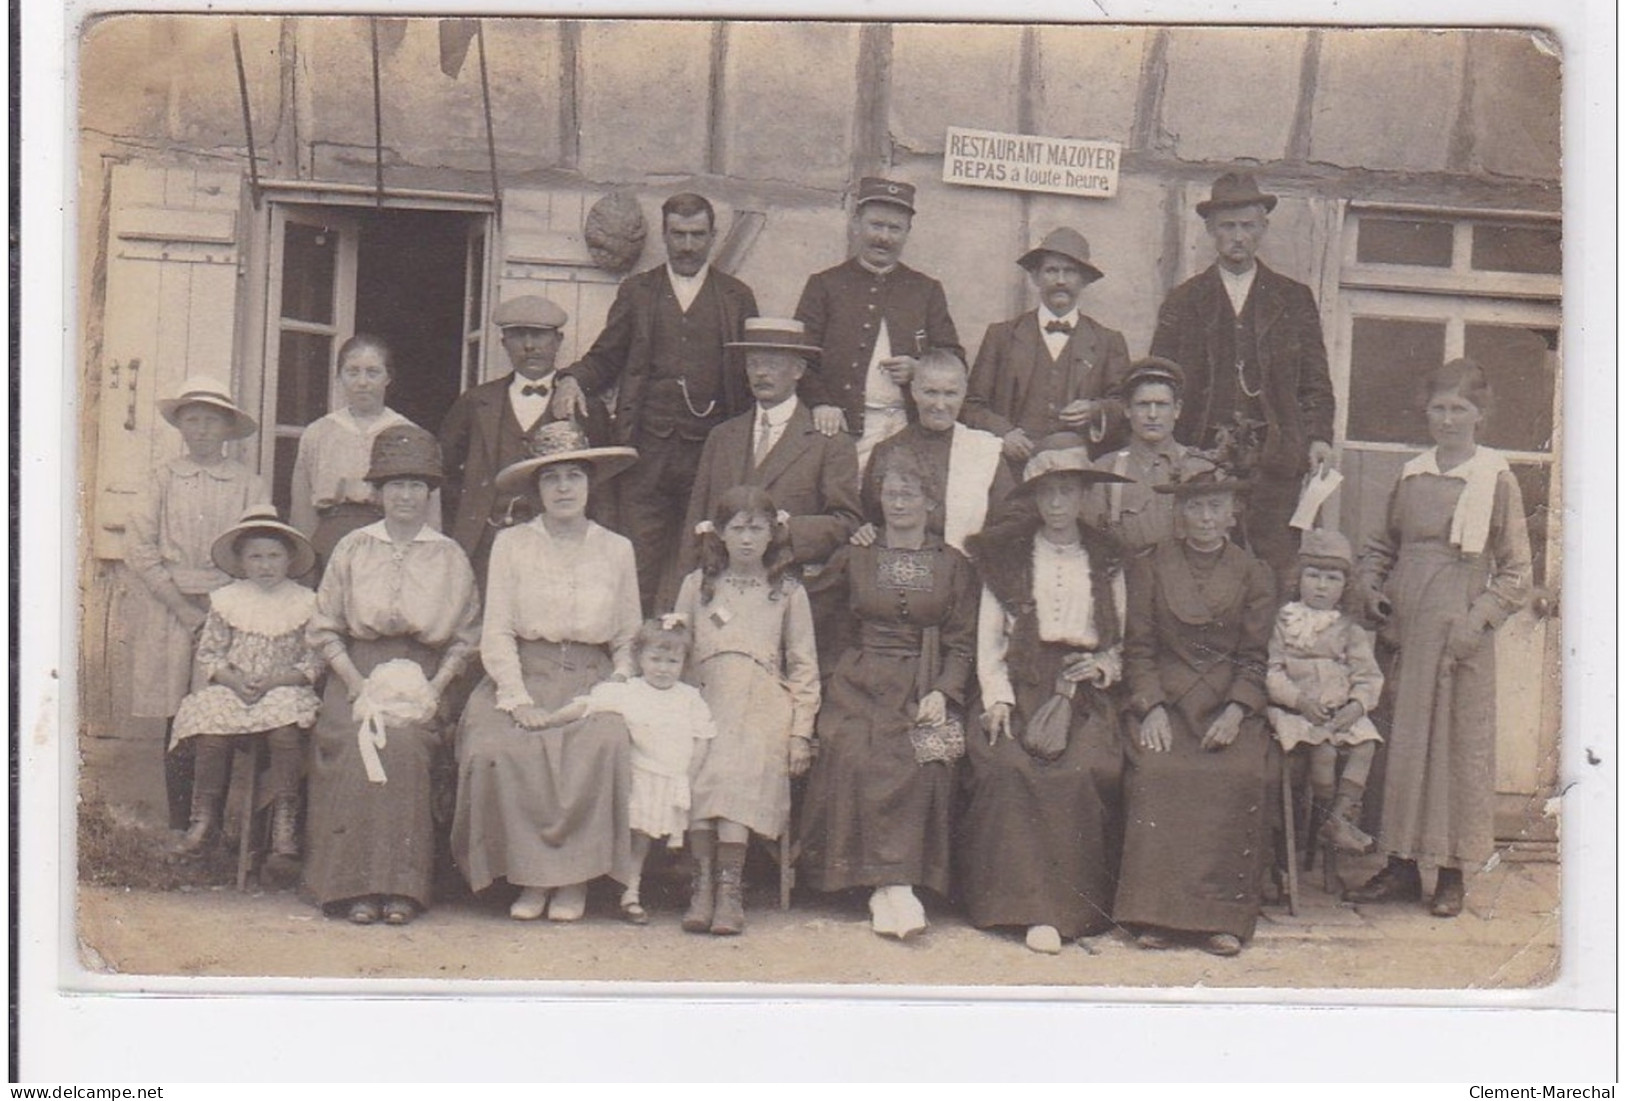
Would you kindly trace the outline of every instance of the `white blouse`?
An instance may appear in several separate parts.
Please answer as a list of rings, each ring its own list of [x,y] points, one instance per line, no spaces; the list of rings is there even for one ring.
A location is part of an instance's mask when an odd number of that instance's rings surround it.
[[[633,547],[628,540],[590,521],[581,539],[554,538],[540,518],[499,532],[492,545],[480,651],[485,668],[497,687],[497,708],[508,711],[535,704],[524,684],[516,645],[521,639],[609,646],[616,672],[630,677],[635,671],[630,645],[642,621]]]

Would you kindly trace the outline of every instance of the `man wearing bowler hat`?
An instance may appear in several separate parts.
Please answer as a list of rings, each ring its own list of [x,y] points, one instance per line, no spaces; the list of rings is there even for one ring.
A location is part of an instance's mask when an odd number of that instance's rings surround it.
[[[1038,307],[1010,320],[990,325],[976,357],[962,419],[969,425],[999,435],[1012,470],[1019,473],[1033,452],[1034,442],[1058,432],[1074,432],[1088,439],[1092,455],[1120,445],[1126,431],[1123,402],[1118,391],[1131,366],[1124,335],[1079,312],[1082,291],[1104,275],[1091,261],[1088,242],[1078,230],[1064,226],[1054,230],[1016,261],[1028,274],[1041,299]]]
[[[724,352],[724,343],[739,340],[744,319],[758,314],[754,293],[745,283],[712,267],[708,260],[715,238],[715,212],[710,202],[699,194],[683,193],[669,197],[662,206],[662,233],[667,262],[623,280],[601,333],[581,360],[561,370],[552,408],[559,413],[585,409],[586,396],[615,390],[614,443],[637,448],[640,461],[610,484],[618,504],[617,523],[634,546],[644,615],[676,598],[675,562],[682,522],[703,443],[714,427],[749,408],[752,399],[741,366]]]
[[[915,186],[872,176],[861,179],[849,228],[856,253],[843,263],[809,277],[796,310],[811,342],[820,349],[819,363],[807,371],[801,385],[801,396],[811,408],[814,424],[826,436],[843,430],[856,435],[860,467],[878,442],[894,434],[914,418],[908,388],[918,357],[935,348],[964,356],[941,283],[900,263],[913,222]]]
[[[1196,205],[1216,248],[1216,264],[1173,289],[1160,310],[1150,354],[1179,363],[1187,376],[1175,436],[1192,447],[1214,448],[1218,432],[1242,419],[1264,425],[1264,438],[1251,475],[1255,484],[1241,526],[1247,545],[1285,581],[1291,573],[1298,539],[1288,525],[1304,473],[1331,465],[1335,400],[1318,311],[1311,289],[1268,268],[1255,257],[1278,197],[1261,191],[1252,174],[1228,173],[1214,182],[1209,199]]]
[[[540,295],[524,295],[501,302],[491,315],[514,372],[464,391],[447,412],[439,434],[446,476],[442,491],[444,512],[453,517],[449,534],[465,549],[483,586],[491,542],[497,529],[532,518],[537,506],[528,494],[499,493],[494,483],[498,471],[529,456],[525,443],[526,435],[542,420],[566,419],[549,412],[555,382],[555,365],[568,315],[562,307]],[[585,415],[577,418],[594,446],[609,444],[609,416],[600,401],[587,402]]]

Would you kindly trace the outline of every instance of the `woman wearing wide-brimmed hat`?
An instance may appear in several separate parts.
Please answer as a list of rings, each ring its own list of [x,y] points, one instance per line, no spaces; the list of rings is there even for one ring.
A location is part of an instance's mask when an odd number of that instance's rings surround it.
[[[1024,503],[967,542],[983,579],[976,658],[982,698],[982,729],[967,734],[969,799],[961,823],[964,893],[969,917],[976,927],[1022,927],[1031,950],[1058,953],[1064,939],[1096,934],[1109,928],[1120,828],[1119,795],[1122,761],[1115,687],[1120,679],[1124,590],[1121,553],[1114,539],[1082,522],[1079,513],[1089,487],[1122,479],[1091,467],[1084,440],[1074,433],[1059,433],[1041,440],[1010,500]]]
[[[216,379],[199,376],[184,379],[176,395],[158,401],[159,413],[182,434],[186,452],[159,465],[127,521],[125,559],[136,580],[125,616],[132,652],[132,716],[170,720],[192,685],[194,642],[206,619],[209,593],[233,581],[231,576],[215,564],[210,555],[215,539],[235,522],[246,507],[271,500],[264,482],[240,462],[225,456],[224,443],[253,435],[257,422],[234,403],[228,385]],[[170,829],[186,829],[190,819],[192,776],[190,746],[177,751],[164,753]]]
[[[1155,487],[1175,500],[1176,535],[1130,562],[1124,666],[1130,694],[1123,859],[1115,909],[1115,919],[1135,932],[1142,948],[1166,948],[1183,936],[1217,956],[1237,955],[1255,930],[1268,836],[1266,812],[1271,741],[1263,712],[1268,641],[1276,607],[1272,571],[1229,538],[1238,494],[1248,487],[1219,468]]]
[[[577,921],[585,912],[587,883],[606,874],[625,884],[636,870],[630,846],[630,742],[624,720],[614,713],[595,714],[560,727],[543,727],[549,713],[608,677],[634,674],[631,645],[642,619],[632,543],[586,518],[588,499],[604,482],[636,461],[637,451],[626,447],[590,447],[586,435],[570,420],[540,424],[529,437],[530,457],[504,468],[495,478],[498,492],[517,493],[534,484],[543,510],[534,520],[498,532],[492,547],[480,653],[487,673],[465,707],[458,734],[459,785],[452,837],[453,856],[475,892],[503,879],[521,889],[509,912],[517,920]]]
[[[438,719],[440,696],[473,656],[478,635],[479,601],[471,566],[459,545],[427,524],[430,495],[444,477],[440,449],[432,434],[411,424],[389,427],[375,438],[367,479],[378,487],[384,517],[341,538],[324,571],[307,637],[332,668],[316,729],[304,887],[319,905],[344,912],[352,922],[405,924],[429,905],[435,837],[431,801],[431,766],[445,739],[445,724]]]

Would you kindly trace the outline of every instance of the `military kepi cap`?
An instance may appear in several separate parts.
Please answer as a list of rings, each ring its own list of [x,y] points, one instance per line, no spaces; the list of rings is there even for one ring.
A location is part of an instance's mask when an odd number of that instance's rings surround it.
[[[901,207],[911,213],[915,212],[914,202],[916,190],[913,184],[877,177],[865,177],[860,180],[854,208],[860,209],[865,203],[874,202],[887,203]]]
[[[568,320],[568,314],[564,309],[549,299],[539,295],[524,295],[504,301],[498,305],[493,314],[493,321],[499,329],[518,328],[529,328],[547,330],[563,329]]]
[[[1035,247],[1018,259],[1017,263],[1029,272],[1035,272],[1042,263],[1045,254],[1053,253],[1073,261],[1079,265],[1090,283],[1103,278],[1104,273],[1090,262],[1090,252],[1087,240],[1081,233],[1070,227],[1063,226],[1052,231]]]

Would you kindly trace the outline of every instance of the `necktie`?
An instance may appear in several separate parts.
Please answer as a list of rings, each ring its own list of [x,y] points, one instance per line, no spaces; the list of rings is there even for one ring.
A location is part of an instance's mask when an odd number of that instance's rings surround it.
[[[546,397],[549,392],[548,384],[542,383],[522,386],[520,392],[523,397],[541,396]]]
[[[1061,320],[1051,320],[1045,324],[1044,330],[1046,334],[1055,333],[1070,334],[1074,331],[1072,323]]]
[[[766,456],[768,451],[771,438],[771,423],[767,412],[764,408],[760,413],[758,429],[753,450],[753,458],[754,464],[759,466]]]

